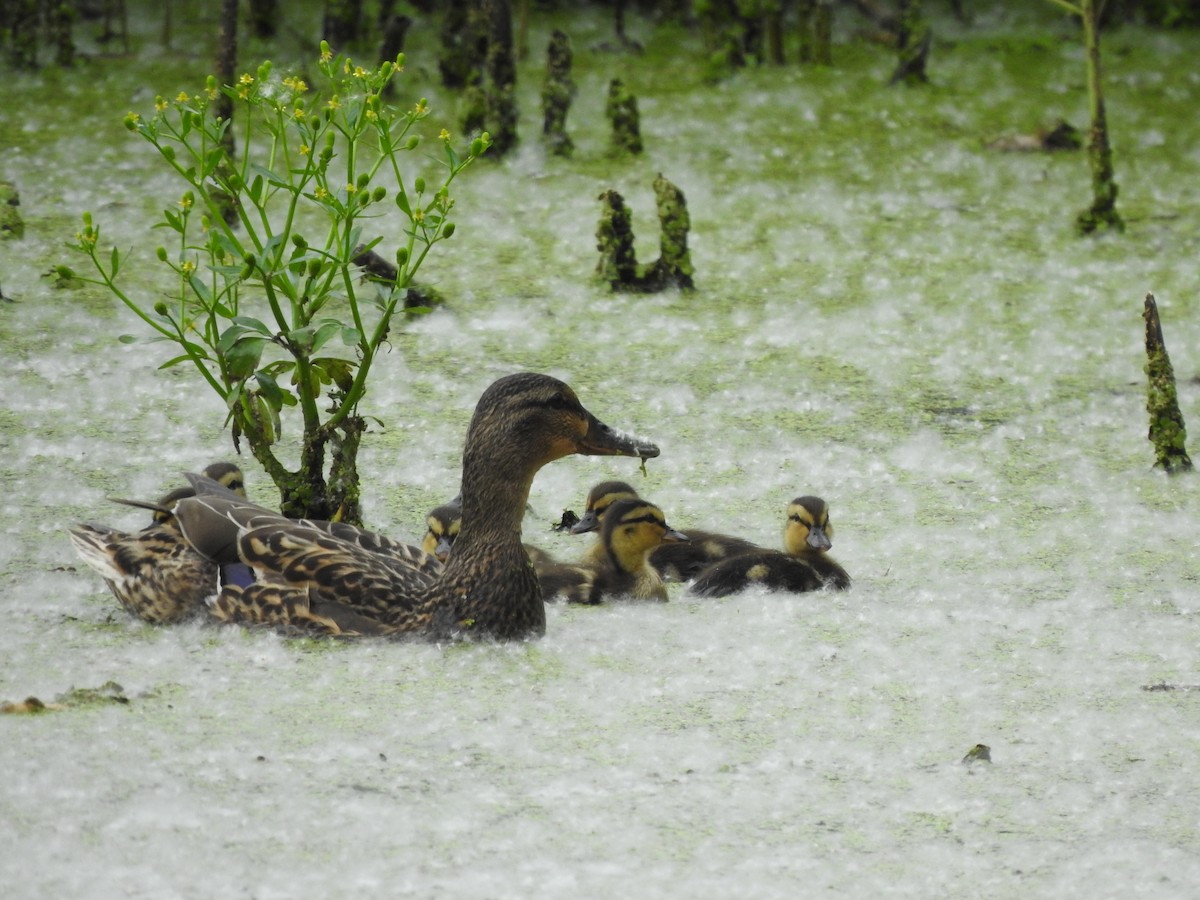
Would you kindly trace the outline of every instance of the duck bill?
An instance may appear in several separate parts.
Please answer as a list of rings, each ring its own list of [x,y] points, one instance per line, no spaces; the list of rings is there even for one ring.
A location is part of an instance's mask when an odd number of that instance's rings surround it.
[[[830,549],[832,545],[830,540],[823,529],[818,526],[813,526],[808,535],[806,542],[810,548],[821,551],[825,551]]]
[[[691,540],[687,535],[669,527],[666,533],[662,536],[662,541],[667,543],[680,542],[687,542]]]
[[[587,510],[575,525],[571,526],[569,530],[569,534],[580,534],[590,532],[596,530],[600,524],[599,517],[594,510]]]
[[[655,445],[645,440],[611,428],[588,413],[589,426],[585,435],[579,439],[575,452],[584,455],[619,455],[647,459],[659,456],[661,450]]]

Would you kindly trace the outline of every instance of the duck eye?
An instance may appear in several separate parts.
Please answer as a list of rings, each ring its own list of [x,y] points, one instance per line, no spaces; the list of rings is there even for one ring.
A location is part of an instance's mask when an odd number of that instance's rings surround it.
[[[546,404],[549,408],[560,411],[573,410],[576,405],[564,394],[560,392],[550,397]]]

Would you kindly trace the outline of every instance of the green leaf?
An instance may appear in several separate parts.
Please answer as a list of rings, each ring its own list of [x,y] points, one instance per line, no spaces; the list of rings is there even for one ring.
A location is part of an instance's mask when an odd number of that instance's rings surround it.
[[[341,322],[331,319],[326,319],[318,327],[313,337],[310,352],[314,353],[318,351],[331,339],[336,335],[343,331],[343,326]]]
[[[118,341],[125,344],[131,344],[135,343],[139,340],[136,336],[129,334],[123,334],[118,337]]]
[[[162,211],[167,225],[177,232],[182,234],[184,230],[181,216],[172,209],[167,208]]]
[[[204,306],[207,308],[211,305],[212,299],[211,291],[206,283],[195,275],[193,274],[188,276],[188,284]]]
[[[255,318],[247,316],[236,316],[232,318],[232,322],[245,328],[259,333],[269,338],[273,336],[273,332],[268,327],[265,323]]]
[[[111,253],[111,267],[110,278],[115,279],[117,275],[120,265],[120,260],[119,253],[116,247],[114,246]]]
[[[406,195],[403,191],[396,193],[395,202],[398,208],[407,216],[411,218],[412,214],[412,211]]]
[[[362,334],[358,329],[351,327],[343,327],[341,333],[342,342],[347,346],[358,346],[362,340]]]
[[[231,380],[242,380],[254,373],[258,366],[262,353],[267,341],[259,336],[244,333],[232,343],[223,355],[228,371],[228,375]],[[222,341],[226,338],[223,334]]]
[[[248,194],[255,205],[261,205],[261,200],[263,184],[263,179],[261,175],[256,175],[252,182],[247,189]]]

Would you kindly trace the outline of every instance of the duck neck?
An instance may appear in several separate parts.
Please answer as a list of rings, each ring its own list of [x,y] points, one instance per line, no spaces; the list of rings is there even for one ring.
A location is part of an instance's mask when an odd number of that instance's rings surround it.
[[[527,466],[522,466],[517,454],[507,453],[488,456],[468,452],[464,457],[462,486],[462,523],[450,561],[468,558],[476,548],[495,548],[497,544],[510,542],[520,544],[521,528],[533,477]]]

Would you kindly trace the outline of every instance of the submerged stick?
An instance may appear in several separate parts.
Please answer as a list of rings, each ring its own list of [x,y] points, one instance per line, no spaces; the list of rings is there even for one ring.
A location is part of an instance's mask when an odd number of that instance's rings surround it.
[[[1155,467],[1170,473],[1192,470],[1192,463],[1185,448],[1186,428],[1178,404],[1174,373],[1165,345],[1154,294],[1148,293],[1145,299],[1144,312],[1147,361],[1145,371],[1148,377],[1147,409],[1149,416],[1149,428],[1148,437],[1155,449]]]

